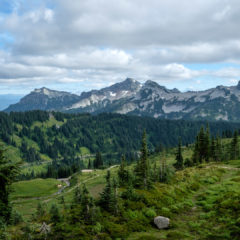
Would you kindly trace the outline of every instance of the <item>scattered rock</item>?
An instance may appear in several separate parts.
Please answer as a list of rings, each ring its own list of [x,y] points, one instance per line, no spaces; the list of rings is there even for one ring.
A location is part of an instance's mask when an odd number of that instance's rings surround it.
[[[170,219],[162,216],[158,216],[154,218],[154,223],[157,227],[159,229],[163,229],[168,228],[170,223]]]

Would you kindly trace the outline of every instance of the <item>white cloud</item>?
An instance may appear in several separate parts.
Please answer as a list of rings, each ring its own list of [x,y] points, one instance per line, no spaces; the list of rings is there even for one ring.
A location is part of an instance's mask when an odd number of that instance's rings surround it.
[[[23,81],[33,86],[37,83],[62,83],[71,84],[88,82],[88,88],[104,86],[123,79],[128,76],[141,80],[151,79],[161,82],[188,81],[193,80],[196,84],[196,78],[208,76],[220,79],[231,79],[240,77],[238,67],[227,68],[219,70],[192,70],[184,64],[205,63],[219,63],[227,62],[239,64],[240,54],[240,34],[239,27],[240,17],[239,12],[240,6],[237,0],[230,1],[226,0],[182,0],[181,4],[176,0],[161,1],[157,0],[122,0],[117,2],[110,0],[84,0],[80,1],[72,0],[56,0],[28,1],[14,0],[13,13],[1,16],[0,25],[0,31],[9,34],[14,40],[5,43],[7,49],[0,51],[0,82],[4,84]]]

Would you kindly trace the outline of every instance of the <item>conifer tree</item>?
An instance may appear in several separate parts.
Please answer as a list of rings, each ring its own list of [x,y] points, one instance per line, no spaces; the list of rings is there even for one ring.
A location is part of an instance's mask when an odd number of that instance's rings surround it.
[[[219,136],[217,136],[216,139],[216,161],[221,161],[222,159],[222,145],[221,140]]]
[[[59,210],[56,204],[54,204],[51,206],[50,213],[51,217],[51,221],[54,223],[56,223],[60,222],[61,218],[60,215]]]
[[[88,165],[88,169],[91,169],[92,168],[92,164],[90,159],[89,158]]]
[[[197,165],[199,162],[199,137],[197,136],[195,141],[193,155],[192,159],[193,163],[193,164]]]
[[[118,177],[120,186],[124,186],[128,181],[128,172],[125,168],[126,160],[124,155],[122,155],[120,167],[118,171]]]
[[[94,201],[92,197],[90,195],[88,189],[87,189],[85,184],[83,184],[83,186],[79,188],[76,188],[74,195],[74,198],[73,203],[71,207],[72,220],[73,222],[81,220],[84,221],[85,224],[92,224],[94,221],[95,216],[97,212],[96,211]]]
[[[194,151],[192,159],[194,164],[202,163],[204,161],[208,162],[211,154],[210,143],[210,133],[208,125],[205,133],[204,129],[203,126],[202,126],[196,139],[195,145],[194,147]]]
[[[238,158],[239,156],[239,149],[238,138],[238,134],[236,130],[234,133],[234,134],[233,138],[231,142],[231,146],[230,153],[231,159],[234,160]]]
[[[112,182],[111,179],[110,171],[107,172],[106,181],[106,185],[101,195],[99,203],[102,208],[109,212],[115,214],[113,215],[117,215],[118,211],[118,198],[117,189],[118,185],[116,179],[114,178]]]
[[[92,197],[91,198],[88,190],[89,189],[87,189],[85,184],[83,185],[82,194],[81,203],[82,209],[81,214],[82,212],[83,219],[84,219],[86,223],[91,223],[92,221],[92,212],[91,210],[94,205]]]
[[[159,181],[161,182],[165,181],[163,180],[164,178],[166,165],[165,167],[165,153],[164,151],[162,158],[160,158],[160,162],[159,175]]]
[[[143,134],[142,141],[141,154],[140,158],[137,163],[135,170],[136,178],[135,185],[138,187],[146,189],[151,186],[151,184],[149,176],[149,170],[148,155],[147,142],[146,135],[146,131],[145,129]]]
[[[78,187],[77,186],[74,192],[74,194],[73,203],[76,204],[80,204],[82,200],[82,189]]]
[[[127,184],[127,188],[121,195],[121,197],[128,200],[134,200],[136,195],[133,185],[132,181],[129,181],[128,186]]]
[[[96,155],[94,162],[94,167],[95,169],[100,168],[104,167],[103,166],[103,162],[102,157],[100,152],[97,152]]]
[[[182,152],[181,139],[179,139],[177,152],[176,155],[176,164],[175,162],[174,167],[178,170],[182,170],[184,167],[184,162],[182,154]]]
[[[11,206],[9,200],[9,196],[11,188],[10,188],[18,173],[19,168],[19,164],[14,163],[10,160],[7,160],[4,155],[4,150],[0,148],[0,218],[2,218],[6,222],[10,220],[11,212]]]
[[[164,150],[162,154],[162,157],[160,158],[160,162],[159,175],[158,180],[161,182],[167,182],[171,176],[172,176],[173,172],[166,163],[166,150]]]
[[[152,175],[151,173],[152,177],[151,175],[152,179],[151,177],[152,181],[157,181],[158,179],[158,174],[157,165],[156,161],[154,161]]]
[[[103,191],[100,196],[101,196],[100,199],[100,204],[102,208],[108,211],[110,210],[109,204],[110,204],[113,194],[113,190],[111,182],[111,175],[109,170],[107,171],[106,180],[106,185]]]
[[[199,155],[199,162],[202,163],[204,159],[205,155],[205,150],[206,152],[205,146],[206,148],[206,144],[205,142],[206,138],[203,126],[202,126],[199,133],[198,138]]]
[[[112,197],[110,203],[110,209],[113,214],[116,215],[118,214],[118,196],[117,189],[118,185],[116,180],[114,177],[113,182],[113,192]]]
[[[204,147],[203,145],[204,151],[204,157],[206,162],[209,162],[210,156],[210,133],[209,126],[207,123],[207,126],[205,136]]]
[[[216,149],[216,142],[213,136],[212,135],[211,143],[210,152],[210,156],[213,161],[216,161],[217,160]]]

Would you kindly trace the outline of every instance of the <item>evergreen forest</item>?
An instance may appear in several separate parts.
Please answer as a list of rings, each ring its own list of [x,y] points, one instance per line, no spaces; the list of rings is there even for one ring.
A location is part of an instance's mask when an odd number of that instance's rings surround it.
[[[126,239],[130,240],[165,239],[239,239],[240,235],[240,180],[240,162],[239,123],[221,122],[174,121],[109,114],[102,114],[94,116],[87,114],[67,114],[52,112],[33,111],[24,113],[2,113],[0,118],[1,126],[0,169],[0,211],[0,239],[81,239],[85,240],[98,239]],[[166,229],[158,230],[153,221],[156,216],[163,216],[170,219],[170,224]]]

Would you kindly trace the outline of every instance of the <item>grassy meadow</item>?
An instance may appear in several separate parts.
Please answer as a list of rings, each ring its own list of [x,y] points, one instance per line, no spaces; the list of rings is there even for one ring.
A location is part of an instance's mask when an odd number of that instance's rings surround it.
[[[160,183],[155,184],[151,191],[137,190],[144,198],[144,202],[136,202],[126,214],[130,222],[126,229],[130,234],[126,234],[126,239],[133,240],[187,239],[192,240],[199,239],[230,239],[234,231],[236,237],[232,239],[239,239],[240,225],[239,211],[240,201],[240,159],[226,162],[203,164],[196,167],[187,168],[177,172],[168,184]],[[66,208],[70,207],[74,194],[74,190],[82,184],[85,184],[92,196],[97,199],[105,184],[105,178],[107,170],[98,170],[88,173],[77,173],[72,176],[71,182],[71,186],[67,188],[59,195],[52,195],[58,191],[57,185],[59,181],[52,179],[38,179],[17,182],[13,186],[14,191],[11,196],[14,209],[18,211],[26,221],[29,221],[36,212],[37,205],[40,201],[48,211],[53,204],[56,204],[63,213]],[[150,161],[153,165],[156,160],[157,167],[160,163],[160,159],[165,158],[168,165],[172,165],[174,162],[176,149],[173,149],[164,154],[155,154],[150,157]],[[161,215],[170,218],[171,224],[169,229],[165,230],[157,230],[152,221],[153,216]],[[192,152],[191,147],[187,148],[183,148],[183,155],[185,159],[191,157]],[[117,176],[118,165],[110,169],[112,176]],[[131,165],[127,167],[132,170],[135,165]],[[119,236],[116,232],[112,235]],[[65,200],[62,204],[62,196]]]

